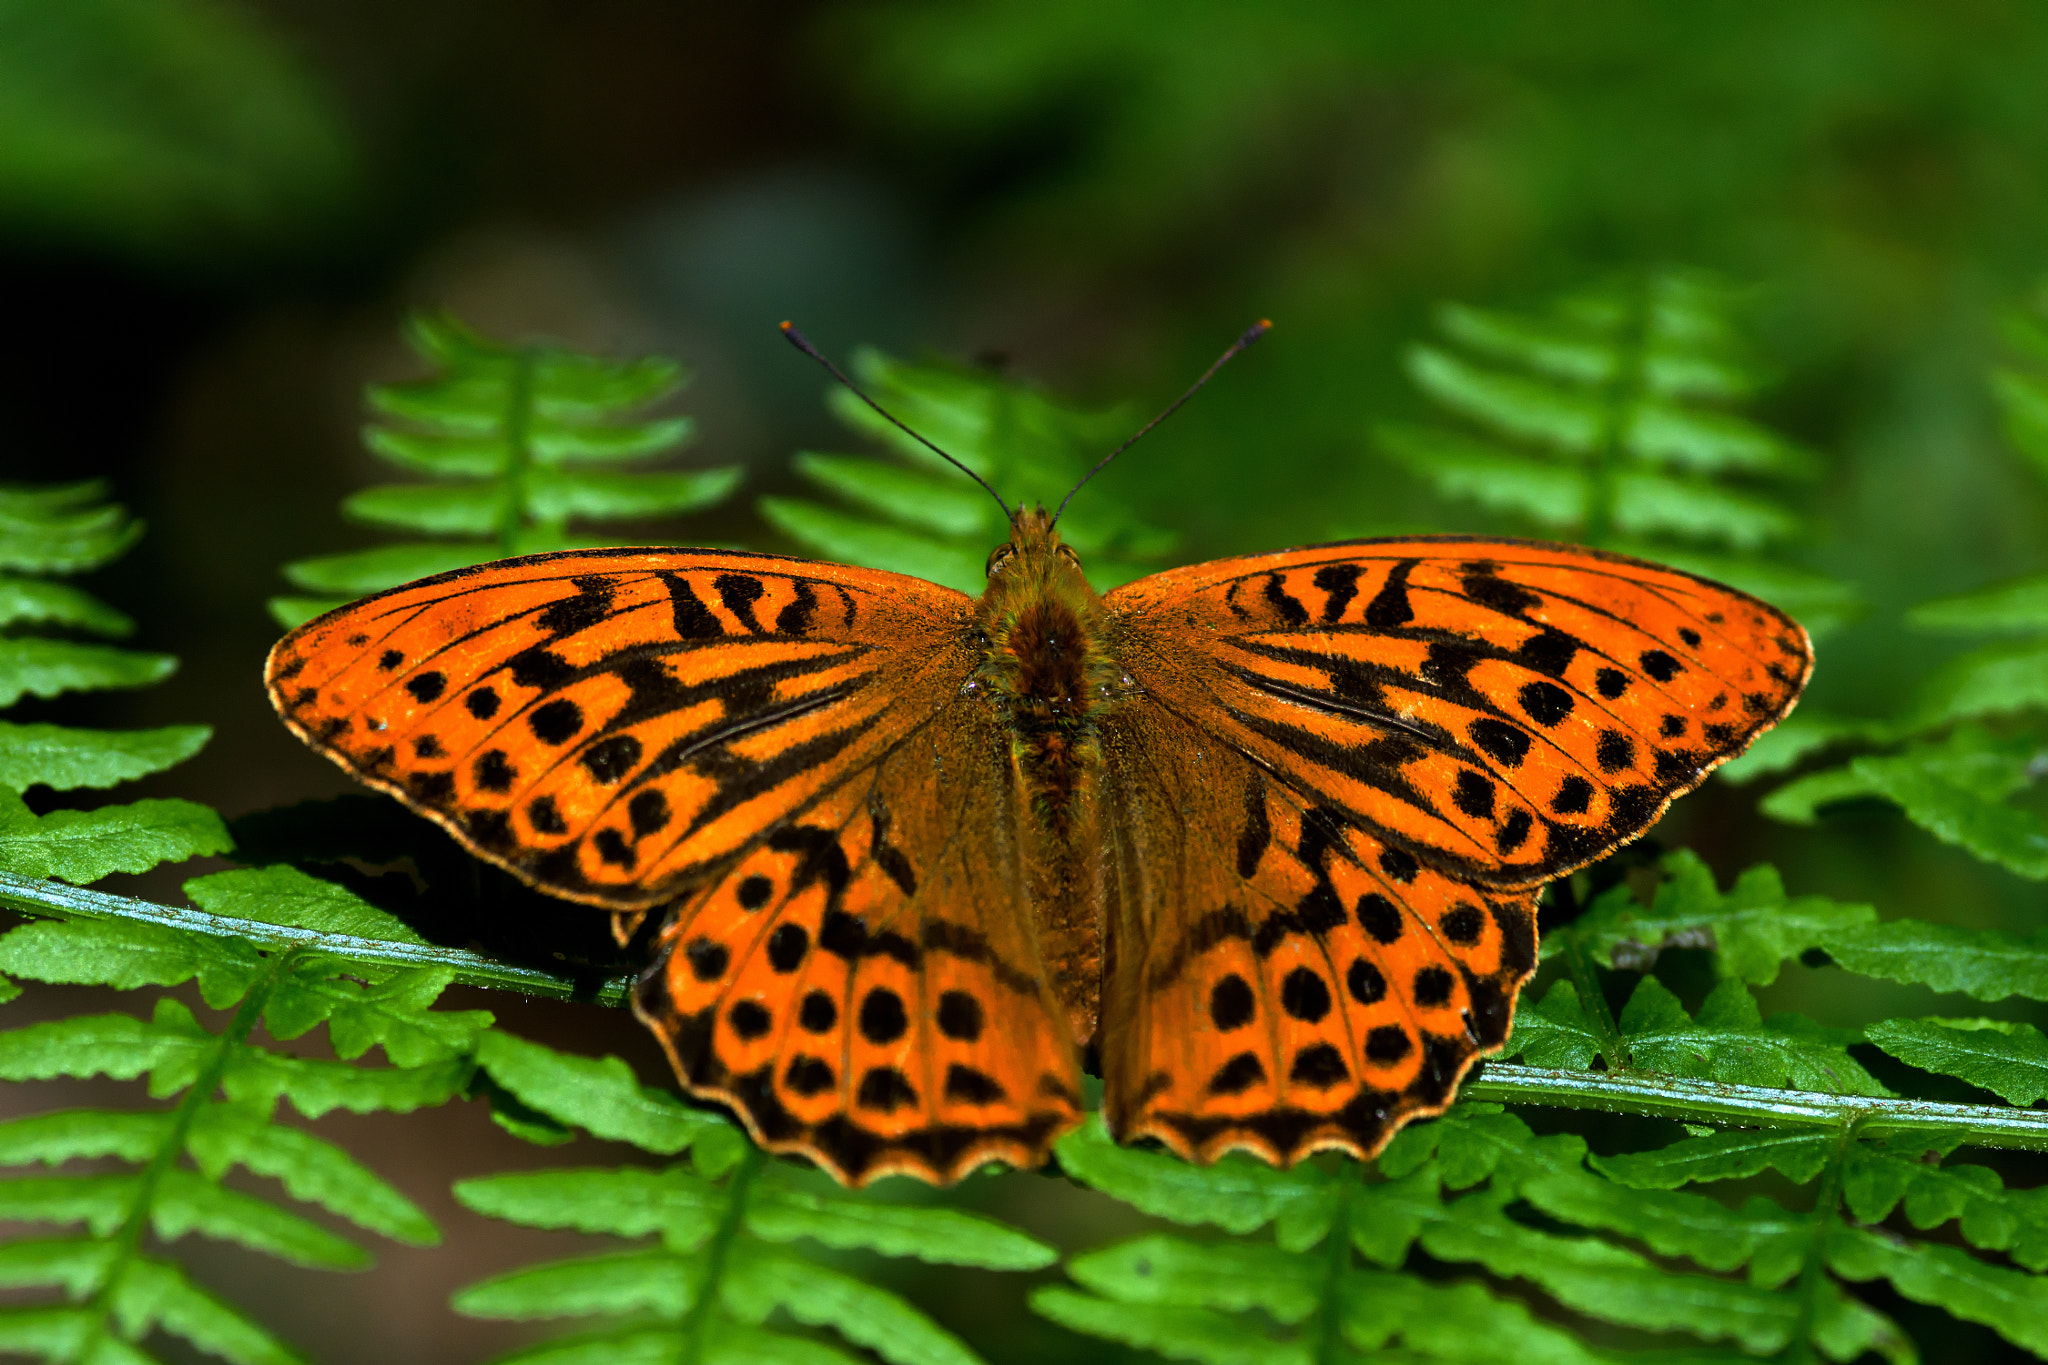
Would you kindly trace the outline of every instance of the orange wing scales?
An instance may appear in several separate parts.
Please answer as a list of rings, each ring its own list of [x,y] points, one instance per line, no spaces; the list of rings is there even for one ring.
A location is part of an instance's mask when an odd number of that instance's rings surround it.
[[[1093,596],[1041,511],[1019,514],[1009,563],[982,601],[899,575],[769,556],[696,550],[589,551],[537,556],[446,574],[366,599],[301,627],[271,653],[272,702],[307,742],[543,890],[663,925],[634,1002],[692,1093],[730,1106],[765,1147],[807,1155],[850,1184],[898,1171],[945,1183],[990,1160],[1035,1165],[1081,1116],[1080,1045],[1099,1044],[1110,1125],[1203,1162],[1239,1148],[1284,1165],[1321,1148],[1372,1156],[1404,1122],[1441,1111],[1474,1060],[1501,1047],[1536,957],[1535,889],[1623,843],[1791,708],[1812,667],[1804,631],[1764,603],[1674,570],[1572,547],[1454,537],[1352,543],[1189,566]]]
[[[1506,888],[1530,886],[1584,864],[1648,828],[1674,796],[1690,789],[1789,710],[1811,669],[1811,650],[1798,624],[1754,599],[1668,569],[1565,547],[1426,539],[1303,550],[1172,571],[1123,587],[1106,600],[1125,617],[1122,656],[1141,684],[1215,735],[1389,841],[1476,882]]]
[[[848,1184],[899,1171],[946,1183],[989,1160],[1032,1166],[1081,1115],[1077,1051],[1036,959],[1017,879],[989,874],[1017,857],[1000,737],[972,715],[934,726],[770,835],[701,894],[679,905],[661,934],[659,958],[643,979],[635,1003],[694,1092],[732,1105],[761,1145],[810,1155]],[[948,833],[960,812],[978,817],[971,846]]]
[[[958,593],[920,584],[939,611],[910,612],[889,590],[898,577],[760,556],[634,552],[542,556],[428,579],[313,622],[279,644],[272,661],[272,698],[290,725],[357,775],[438,820],[466,845],[557,894],[617,909],[645,908],[669,900],[820,793],[833,774],[873,759],[930,712],[916,712],[918,641],[929,667],[957,634],[968,604]],[[879,653],[875,638],[912,646]]]

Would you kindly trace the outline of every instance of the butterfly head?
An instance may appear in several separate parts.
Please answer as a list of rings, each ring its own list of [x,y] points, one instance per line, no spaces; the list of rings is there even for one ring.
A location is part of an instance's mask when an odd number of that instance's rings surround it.
[[[991,551],[985,570],[993,593],[998,582],[1006,579],[1013,583],[1042,582],[1049,576],[1060,578],[1071,577],[1085,583],[1078,556],[1058,535],[1051,516],[1041,505],[1019,507],[1010,514],[1011,538]]]

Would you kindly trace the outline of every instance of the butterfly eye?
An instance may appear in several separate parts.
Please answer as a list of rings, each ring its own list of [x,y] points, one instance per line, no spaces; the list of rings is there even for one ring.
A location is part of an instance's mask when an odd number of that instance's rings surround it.
[[[1006,543],[992,551],[986,564],[986,575],[992,578],[1015,554],[1014,547]]]
[[[1072,548],[1064,544],[1060,544],[1057,548],[1057,554],[1077,568],[1081,565],[1079,558]]]

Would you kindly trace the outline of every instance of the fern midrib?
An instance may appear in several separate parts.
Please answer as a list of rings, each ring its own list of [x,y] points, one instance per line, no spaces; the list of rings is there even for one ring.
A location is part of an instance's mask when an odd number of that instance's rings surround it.
[[[106,1336],[106,1325],[125,1277],[139,1255],[142,1238],[147,1231],[159,1187],[167,1174],[184,1154],[192,1125],[220,1086],[236,1049],[246,1042],[274,990],[302,950],[294,947],[268,958],[268,967],[246,994],[226,1028],[217,1037],[213,1052],[182,1097],[163,1141],[141,1173],[128,1214],[113,1240],[114,1249],[104,1278],[84,1307],[92,1322],[69,1360],[80,1365],[91,1357],[93,1347]]]
[[[703,1358],[704,1338],[716,1306],[720,1285],[732,1247],[740,1233],[752,1184],[767,1162],[767,1152],[750,1143],[726,1186],[727,1202],[704,1253],[704,1267],[690,1308],[683,1321],[679,1365],[699,1365]]]
[[[1343,1365],[1349,1355],[1342,1336],[1343,1286],[1351,1267],[1351,1239],[1349,1227],[1354,1193],[1358,1186],[1360,1164],[1346,1161],[1340,1169],[1337,1178],[1337,1204],[1330,1225],[1326,1250],[1324,1283],[1315,1325],[1315,1359],[1318,1365]]]
[[[1852,1119],[1842,1125],[1823,1169],[1812,1209],[1812,1240],[1803,1259],[1798,1288],[1800,1301],[1797,1318],[1786,1348],[1787,1358],[1801,1362],[1814,1362],[1817,1358],[1810,1341],[1830,1279],[1826,1263],[1826,1244],[1836,1218],[1845,1174],[1848,1153],[1859,1127],[1859,1120]]]
[[[1638,271],[1627,293],[1627,312],[1616,338],[1616,373],[1603,392],[1602,425],[1589,478],[1587,512],[1583,535],[1584,544],[1602,547],[1613,537],[1616,491],[1625,438],[1630,418],[1642,397],[1649,310],[1649,281],[1646,273]]]

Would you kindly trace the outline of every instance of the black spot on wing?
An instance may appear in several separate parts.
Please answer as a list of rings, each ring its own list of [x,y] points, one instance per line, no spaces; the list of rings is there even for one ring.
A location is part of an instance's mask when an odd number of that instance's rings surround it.
[[[1338,563],[1321,566],[1312,579],[1313,584],[1328,595],[1320,618],[1324,624],[1332,624],[1340,620],[1351,602],[1357,595],[1357,581],[1363,572],[1359,565]]]

